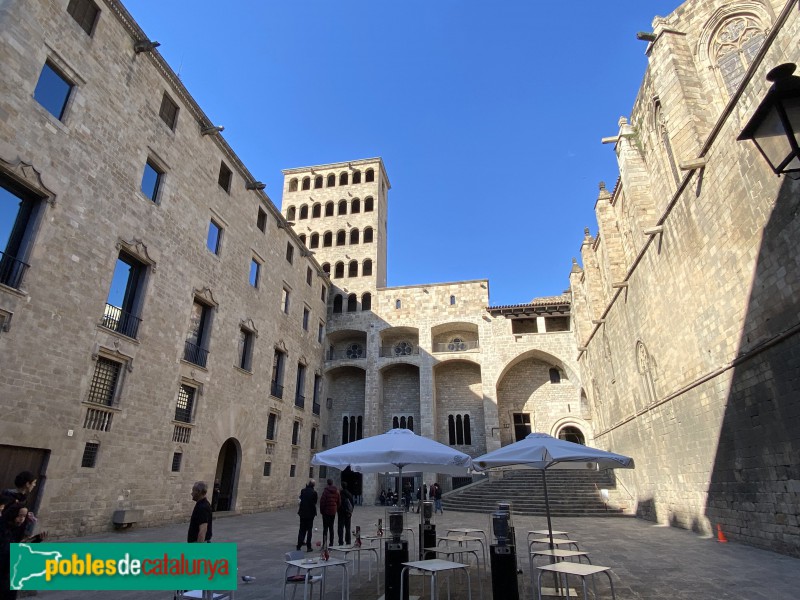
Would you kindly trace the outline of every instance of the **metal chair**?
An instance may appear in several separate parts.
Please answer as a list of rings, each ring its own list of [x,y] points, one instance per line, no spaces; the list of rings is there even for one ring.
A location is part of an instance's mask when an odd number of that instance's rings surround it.
[[[298,584],[306,585],[307,582],[311,587],[309,597],[313,596],[313,586],[322,580],[322,575],[309,575],[307,580],[302,568],[294,567],[294,573],[289,573],[292,569],[292,565],[287,565],[285,574],[282,598],[286,600],[286,591],[287,585],[293,585],[293,590],[292,599],[294,599],[297,590]],[[307,555],[301,550],[297,551],[292,551],[285,553],[285,561],[302,560]]]

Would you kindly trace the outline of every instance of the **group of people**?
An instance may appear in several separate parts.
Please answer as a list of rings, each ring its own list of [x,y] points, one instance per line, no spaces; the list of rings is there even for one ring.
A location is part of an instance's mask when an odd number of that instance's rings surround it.
[[[323,526],[322,542],[330,546],[334,546],[334,522],[338,523],[337,532],[339,545],[351,544],[351,518],[355,502],[354,497],[347,488],[347,484],[343,482],[340,489],[335,485],[332,479],[327,479],[327,484],[319,497],[315,489],[316,483],[314,479],[310,479],[304,489],[300,492],[298,513],[300,521],[296,550],[300,550],[305,544],[307,553],[313,551],[312,544],[313,523],[317,513],[317,505],[319,505],[319,512],[322,516]]]
[[[0,600],[11,600],[17,597],[17,592],[10,589],[10,544],[23,542],[32,543],[43,541],[47,536],[47,532],[42,532],[36,535],[31,534],[36,522],[35,514],[29,510],[28,504],[32,493],[37,484],[37,477],[29,471],[23,471],[16,476],[14,483],[15,487],[3,490],[0,494]]]
[[[426,500],[433,500],[435,512],[441,512],[443,515],[442,498],[442,492],[441,488],[437,482],[433,482],[429,488],[427,484],[417,488],[416,495],[417,502],[415,507],[411,509],[411,485],[407,482],[403,489],[403,494],[402,499],[405,510],[419,513],[422,507],[422,502]],[[396,506],[400,500],[399,495],[394,493],[391,489],[381,490],[379,498],[380,504],[384,506]]]

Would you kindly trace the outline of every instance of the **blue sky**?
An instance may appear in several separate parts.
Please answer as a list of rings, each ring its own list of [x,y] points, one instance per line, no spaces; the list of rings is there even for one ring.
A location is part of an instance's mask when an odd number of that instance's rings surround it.
[[[681,3],[677,0],[575,0],[571,2],[446,0],[340,0],[232,0],[222,4],[208,0],[128,0],[125,5],[151,39],[161,42],[160,51],[213,122],[226,127],[223,135],[279,207],[282,188],[281,169],[382,156],[392,185],[389,200],[388,286],[489,278],[492,305],[524,303],[538,296],[558,294],[567,288],[572,256],[578,257],[584,226],[596,232],[594,209],[599,180],[612,187],[618,174],[613,149],[600,144],[600,138],[616,134],[618,117],[629,114],[647,64],[645,43],[635,39],[636,31],[649,31],[654,15],[667,15]]]

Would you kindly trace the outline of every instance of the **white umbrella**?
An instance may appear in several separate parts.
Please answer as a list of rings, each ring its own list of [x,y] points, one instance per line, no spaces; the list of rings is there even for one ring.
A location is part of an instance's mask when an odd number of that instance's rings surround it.
[[[509,466],[542,470],[542,478],[551,551],[554,547],[546,478],[546,472],[550,469],[570,469],[597,470],[613,468],[635,468],[633,459],[625,456],[558,439],[543,433],[531,433],[524,439],[473,459],[473,468],[479,471]]]
[[[418,435],[408,429],[392,429],[386,433],[355,441],[316,454],[311,461],[312,465],[333,467],[343,470],[349,466],[354,472],[369,473],[398,471],[401,482],[403,472],[432,472],[456,475],[466,475],[473,464],[470,456],[443,444]]]

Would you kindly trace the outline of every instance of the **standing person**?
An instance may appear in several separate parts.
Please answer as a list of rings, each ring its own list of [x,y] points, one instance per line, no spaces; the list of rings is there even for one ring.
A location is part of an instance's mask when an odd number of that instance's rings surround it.
[[[403,501],[405,512],[409,512],[411,504],[412,498],[412,489],[410,483],[406,483],[403,488]]]
[[[442,497],[442,493],[441,488],[438,483],[434,483],[434,492],[435,508],[435,512],[440,511],[443,515]]]
[[[334,523],[340,504],[340,496],[338,488],[333,484],[333,480],[329,478],[320,498],[320,511],[323,521],[323,532],[322,537],[324,545],[325,539],[329,539],[329,546],[334,545]]]
[[[428,492],[428,488],[427,484],[423,483],[423,490],[422,497],[423,501],[427,501],[429,499]]]
[[[355,502],[353,496],[347,488],[347,483],[343,482],[341,486],[340,495],[340,503],[338,511],[337,522],[338,545],[344,545],[345,540],[347,545],[351,545],[351,518]]]
[[[418,487],[416,493],[416,497],[417,503],[415,508],[413,512],[418,513],[420,513],[422,505],[422,488]]]
[[[219,480],[215,480],[212,493],[212,499],[211,503],[213,512],[217,512],[218,508],[218,504],[221,493],[221,485]]]
[[[26,525],[28,509],[20,504],[12,504],[3,510],[0,519],[0,600],[13,600],[17,598],[17,591],[10,589],[10,544],[23,542],[41,542],[46,536],[46,532],[32,538],[26,537]]]
[[[311,542],[313,527],[313,521],[317,514],[317,504],[318,496],[315,490],[315,480],[310,478],[305,487],[301,492],[299,497],[300,501],[298,512],[300,519],[300,524],[296,548],[299,551],[305,542],[307,552],[312,552],[312,547]]]
[[[7,489],[0,492],[0,503],[7,508],[11,508],[16,506],[23,507],[27,507],[31,495],[37,484],[37,479],[31,471],[22,471],[15,477],[14,484],[17,487]],[[26,528],[31,531],[35,525],[37,520],[33,512],[26,510],[27,520]]]
[[[197,543],[210,542],[212,535],[212,512],[211,505],[207,498],[207,484],[202,481],[198,481],[193,485],[191,493],[192,498],[195,502],[195,506],[192,513],[187,538],[187,542],[192,543]]]

